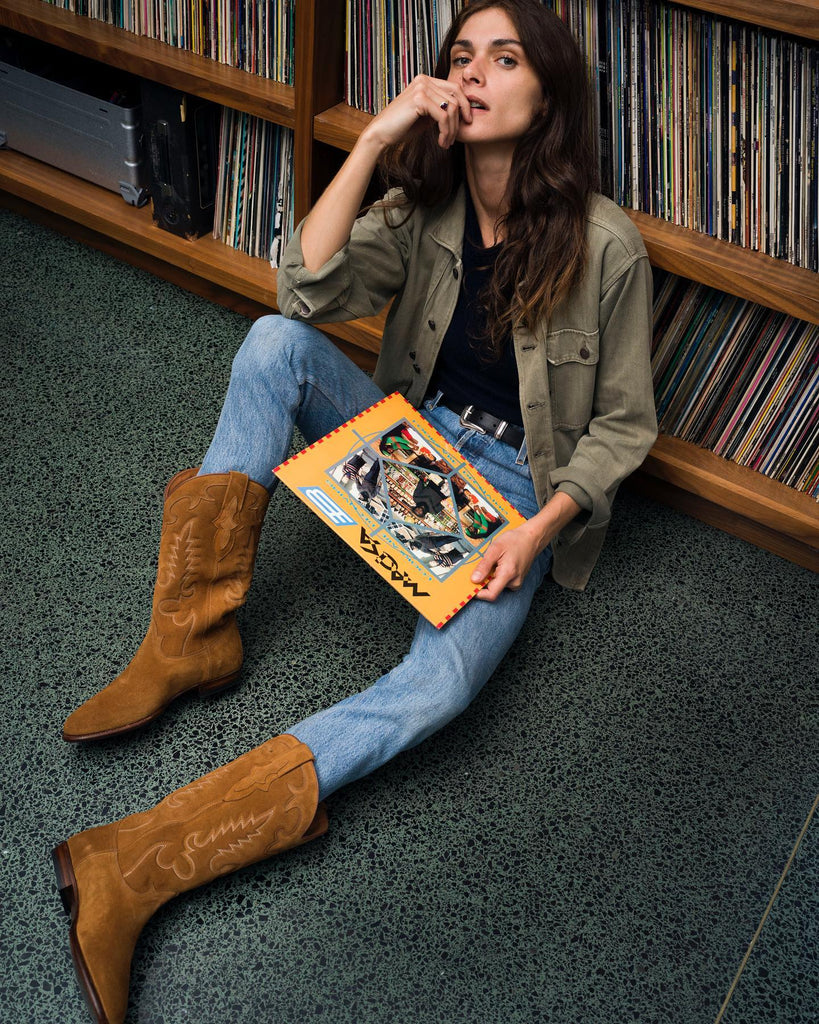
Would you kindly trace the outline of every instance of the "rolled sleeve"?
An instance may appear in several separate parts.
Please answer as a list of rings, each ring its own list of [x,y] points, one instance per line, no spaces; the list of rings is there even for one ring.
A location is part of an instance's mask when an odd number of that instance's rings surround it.
[[[279,309],[285,317],[319,323],[363,318],[379,313],[403,285],[406,275],[406,251],[405,228],[389,223],[382,207],[376,206],[354,223],[349,242],[316,271],[305,269],[301,240],[304,221],[299,225],[287,245],[281,259],[277,280]]]
[[[553,471],[550,475],[550,481],[555,491],[566,493],[582,508],[573,524],[577,533],[577,526],[590,527],[602,525],[610,519],[611,506],[607,494],[591,479],[580,480],[581,474],[567,467]]]
[[[278,274],[278,299],[280,311],[287,318],[309,320],[319,315],[336,309],[345,310],[345,300],[349,295],[351,284],[350,262],[346,248],[336,253],[317,271],[311,272],[304,267],[301,246],[301,235],[302,223],[286,248]]]

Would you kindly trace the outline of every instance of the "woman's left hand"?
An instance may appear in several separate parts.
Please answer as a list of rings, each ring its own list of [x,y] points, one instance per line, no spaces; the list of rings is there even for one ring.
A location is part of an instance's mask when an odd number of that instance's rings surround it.
[[[506,588],[516,590],[520,588],[535,559],[542,549],[536,537],[526,523],[519,527],[506,531],[490,543],[489,547],[470,577],[475,584],[483,583],[483,587],[476,595],[480,600],[495,601]]]
[[[484,584],[476,596],[481,600],[495,601],[506,588],[513,590],[520,588],[535,559],[549,544],[552,540],[580,511],[580,505],[566,493],[557,492],[540,510],[537,514],[517,527],[503,532],[492,542],[470,577],[475,584]]]

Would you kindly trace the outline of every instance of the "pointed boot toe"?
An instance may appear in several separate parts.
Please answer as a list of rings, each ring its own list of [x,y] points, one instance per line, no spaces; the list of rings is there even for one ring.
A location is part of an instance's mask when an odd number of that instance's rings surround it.
[[[202,696],[211,696],[235,684],[239,676],[242,659],[242,643],[235,620],[231,616],[211,638],[211,643],[196,656],[164,657],[157,653],[161,641],[152,627],[129,665],[118,677],[79,707],[66,720],[63,727],[63,740],[75,742],[103,739],[130,732],[146,725],[160,716],[173,701],[187,693],[195,691]]]
[[[76,742],[101,739],[113,736],[139,728],[160,715],[172,698],[159,695],[155,690],[148,691],[129,685],[128,670],[74,711],[66,720],[63,726],[63,739],[69,742]]]
[[[152,808],[107,825],[76,834],[54,850],[53,859],[63,903],[71,916],[70,944],[79,983],[97,1024],[122,1024],[127,1010],[131,962],[137,939],[151,915],[168,900],[220,876],[315,839],[327,830],[327,811],[318,801],[319,788],[311,750],[291,735],[285,733],[170,794]]]
[[[53,860],[63,902],[71,920],[69,936],[71,952],[77,978],[85,1000],[97,1024],[123,1024],[127,1010],[131,964],[136,943],[144,925],[163,900],[145,901],[124,884],[117,863],[117,855],[104,840],[97,852],[82,852],[81,846],[88,846],[87,832],[57,846],[53,853]],[[94,829],[89,834],[102,833],[103,829]]]

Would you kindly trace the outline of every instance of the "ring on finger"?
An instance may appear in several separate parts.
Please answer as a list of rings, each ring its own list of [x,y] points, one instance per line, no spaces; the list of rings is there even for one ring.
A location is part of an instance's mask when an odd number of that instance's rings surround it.
[[[444,101],[440,103],[440,107],[443,111],[447,110],[449,105],[448,101]]]

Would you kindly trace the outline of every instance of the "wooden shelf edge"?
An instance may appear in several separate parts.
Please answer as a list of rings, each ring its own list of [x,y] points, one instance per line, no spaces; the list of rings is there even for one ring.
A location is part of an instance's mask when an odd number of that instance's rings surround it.
[[[271,307],[276,305],[275,273],[266,261],[249,257],[208,236],[191,241],[163,230],[153,223],[149,206],[138,209],[127,204],[120,195],[15,152],[4,150],[0,152],[0,187],[18,197],[158,259],[174,264],[183,270]]]
[[[340,103],[316,115],[313,120],[313,132],[315,140],[345,151],[351,151],[359,134],[372,119],[372,115],[349,106],[345,103]]]
[[[625,487],[658,503],[675,509],[700,521],[762,549],[772,553],[814,573],[819,573],[819,550],[757,523],[698,496],[639,470],[625,481]]]
[[[814,40],[819,39],[819,22],[815,0],[774,0],[763,5],[756,0],[684,0],[685,6],[699,9],[708,13],[731,19],[744,21],[776,31]]]
[[[662,221],[643,212],[625,209],[626,213],[641,232],[652,265],[813,323],[819,323],[819,274],[695,231]]]
[[[51,5],[40,0],[0,0],[0,25],[74,52],[183,91],[266,119],[292,129],[295,124],[295,90],[291,87],[166,44]]]
[[[807,494],[797,491],[746,467],[740,466],[712,453],[680,439],[661,435],[641,468],[641,473],[670,485],[799,544],[819,554],[819,504]]]

